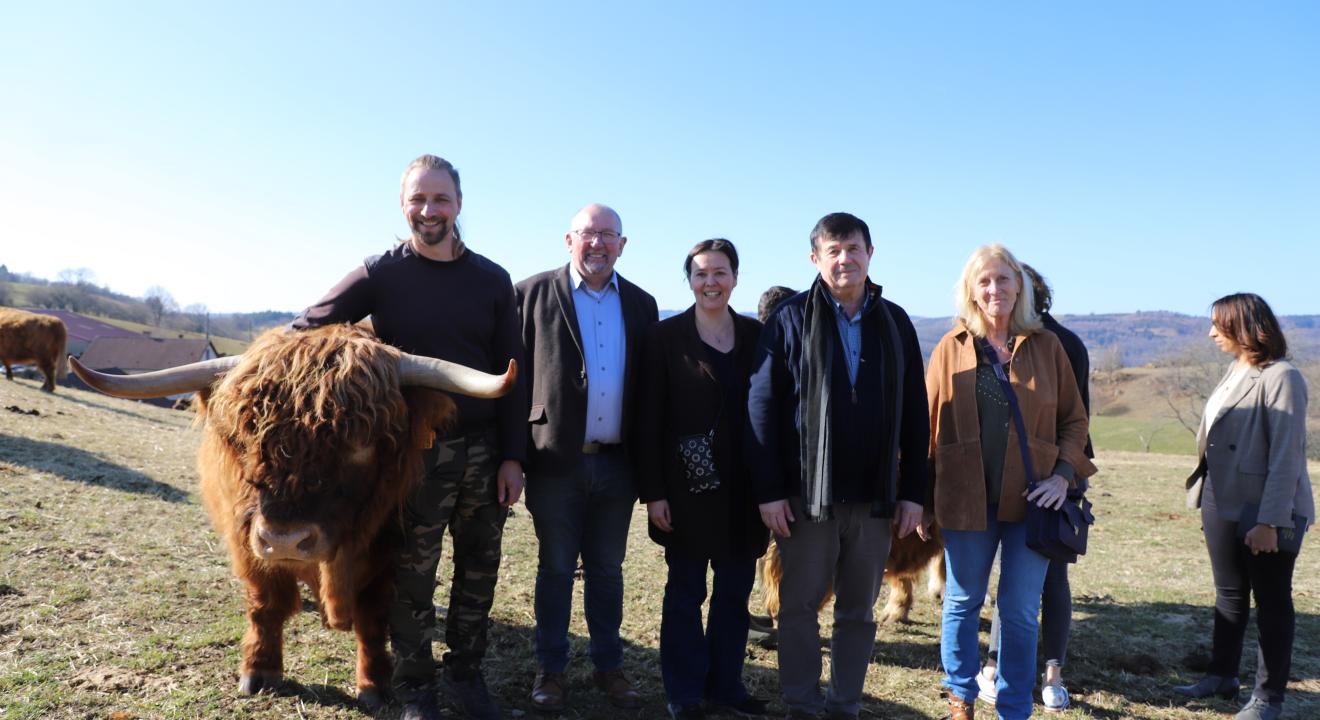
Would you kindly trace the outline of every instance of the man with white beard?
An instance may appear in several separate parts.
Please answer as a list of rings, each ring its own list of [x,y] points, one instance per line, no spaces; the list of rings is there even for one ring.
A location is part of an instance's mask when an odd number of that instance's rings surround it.
[[[568,687],[564,679],[569,653],[568,629],[578,557],[583,563],[584,601],[595,684],[615,707],[630,709],[641,706],[640,693],[622,672],[623,648],[619,633],[623,609],[622,565],[636,495],[628,450],[636,391],[636,370],[645,329],[659,318],[654,298],[616,273],[613,266],[627,243],[617,211],[594,203],[575,214],[565,240],[571,263],[521,281],[515,288],[530,371],[525,377],[531,401],[529,417],[531,438],[527,466],[527,507],[532,515],[539,545],[535,598],[535,647],[539,669],[530,695],[534,707],[543,712],[559,712],[565,708]]]

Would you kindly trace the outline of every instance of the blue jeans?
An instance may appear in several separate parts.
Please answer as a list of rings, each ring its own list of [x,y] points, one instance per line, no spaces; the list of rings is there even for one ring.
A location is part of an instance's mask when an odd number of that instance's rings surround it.
[[[1072,608],[1068,563],[1051,559],[1044,582],[1041,602],[1040,629],[1042,652],[1046,661],[1055,660],[1061,666],[1065,665],[1070,632]],[[992,621],[989,642],[989,655],[996,656],[999,647],[1000,612],[996,603]]]
[[[965,701],[974,702],[978,692],[975,676],[979,669],[978,635],[980,610],[985,599],[991,568],[997,549],[1002,547],[998,605],[1001,617],[1000,642],[996,683],[997,695],[995,709],[1001,719],[1020,720],[1030,717],[1036,670],[1037,618],[1048,559],[1026,547],[1024,522],[999,522],[996,506],[987,509],[987,529],[980,531],[944,530],[947,582],[944,599],[941,638],[941,656],[946,674],[944,685],[956,696]]]
[[[534,606],[536,618],[535,644],[538,662],[545,672],[563,672],[568,663],[569,646],[568,635],[574,581],[579,555],[583,564],[585,614],[590,638],[590,657],[599,672],[620,668],[624,654],[619,633],[623,610],[622,564],[626,553],[628,531],[636,499],[631,472],[623,452],[583,456],[577,471],[563,476],[529,475],[526,490],[527,507],[532,515],[539,546]]]
[[[667,551],[668,575],[663,602],[660,635],[661,671],[668,703],[679,706],[698,705],[705,697],[723,705],[735,705],[748,696],[742,678],[750,616],[747,605],[755,574],[755,559],[731,559],[719,560],[693,559]],[[708,564],[714,571],[713,589],[705,631],[702,627],[701,607],[706,595],[706,572]]]

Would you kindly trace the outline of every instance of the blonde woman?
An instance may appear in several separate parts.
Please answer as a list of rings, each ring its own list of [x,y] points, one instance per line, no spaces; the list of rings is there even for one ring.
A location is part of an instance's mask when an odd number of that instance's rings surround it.
[[[957,288],[958,317],[954,328],[942,338],[934,350],[926,378],[931,423],[932,499],[929,503],[944,533],[948,583],[944,599],[941,649],[951,719],[972,719],[978,690],[978,625],[996,549],[1002,549],[998,604],[1002,620],[996,679],[998,717],[1011,720],[1031,717],[1038,626],[1037,616],[1048,559],[1027,547],[1025,529],[1027,502],[1056,509],[1066,501],[1067,491],[1096,470],[1085,454],[1088,418],[1066,353],[1054,334],[1042,331],[1030,283],[1025,281],[1021,265],[1003,245],[980,246],[967,261]],[[1031,467],[1040,477],[1028,478],[1014,421],[1015,403],[1025,426]]]

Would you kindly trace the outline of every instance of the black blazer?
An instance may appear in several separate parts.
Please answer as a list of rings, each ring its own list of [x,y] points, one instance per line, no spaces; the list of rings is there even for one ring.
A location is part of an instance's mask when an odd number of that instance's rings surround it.
[[[559,474],[570,472],[580,463],[585,434],[587,401],[587,372],[571,287],[571,278],[566,265],[558,269],[541,273],[518,282],[514,289],[526,354],[528,373],[523,377],[530,400],[529,417],[530,441],[525,469],[528,473]],[[632,436],[639,358],[646,329],[659,318],[654,297],[618,275],[626,345],[622,429],[626,446]]]
[[[696,327],[694,306],[687,311],[653,325],[647,334],[643,357],[636,452],[638,494],[642,503],[664,499],[669,502],[673,531],[668,533],[649,525],[650,537],[657,543],[689,558],[756,558],[764,553],[769,539],[751,490],[749,469],[744,461],[733,467],[720,466],[720,457],[740,457],[746,420],[746,395],[761,327],[757,321],[733,313],[735,332],[734,364],[738,381],[737,402],[729,403],[715,377]],[[722,487],[707,493],[691,494],[677,448],[680,437],[708,432],[715,425],[717,467]]]

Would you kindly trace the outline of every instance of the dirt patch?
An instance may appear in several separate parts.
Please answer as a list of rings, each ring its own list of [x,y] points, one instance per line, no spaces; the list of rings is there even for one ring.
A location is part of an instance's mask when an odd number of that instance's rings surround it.
[[[153,675],[149,673],[110,666],[99,666],[84,669],[75,674],[69,681],[71,687],[99,692],[112,693],[141,690],[153,690],[168,691],[173,689],[176,684],[172,679]]]

